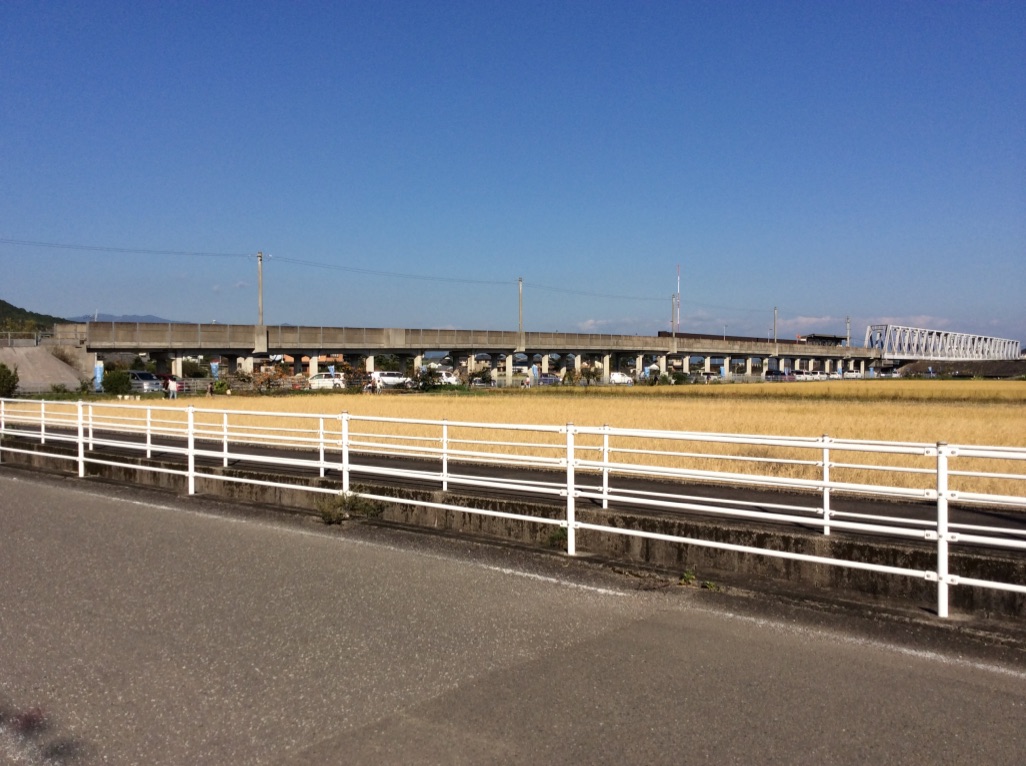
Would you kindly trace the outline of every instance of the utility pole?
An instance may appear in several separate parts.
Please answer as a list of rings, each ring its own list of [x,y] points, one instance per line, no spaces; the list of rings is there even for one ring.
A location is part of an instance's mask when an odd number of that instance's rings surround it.
[[[775,345],[777,342],[777,308],[775,305],[774,309],[773,328],[773,341]]]
[[[846,345],[849,349],[851,347],[850,324],[850,316],[846,316]]]
[[[679,332],[680,326],[681,289],[680,286],[680,266],[678,263],[677,268],[677,288],[675,300],[675,315],[673,331],[674,337]]]
[[[518,332],[522,338],[523,332],[523,310],[522,306],[523,296],[523,281],[522,277],[518,277]]]
[[[262,327],[264,323],[263,316],[263,277],[262,273],[263,255],[262,251],[257,253],[258,273],[258,325]]]

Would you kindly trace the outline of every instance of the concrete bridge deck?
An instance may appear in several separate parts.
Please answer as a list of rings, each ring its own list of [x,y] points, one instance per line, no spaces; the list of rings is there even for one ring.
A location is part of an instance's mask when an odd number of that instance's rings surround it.
[[[391,354],[414,357],[437,351],[510,356],[515,353],[572,355],[576,358],[592,356],[603,357],[603,369],[611,369],[610,360],[617,356],[628,357],[640,369],[642,357],[653,357],[665,372],[668,358],[705,357],[707,368],[712,358],[746,360],[749,371],[753,360],[765,370],[765,359],[787,360],[797,367],[802,359],[807,369],[818,359],[828,372],[831,366],[863,369],[880,362],[880,350],[752,338],[662,334],[654,336],[604,334],[438,329],[324,327],[204,324],[92,322],[80,324],[59,324],[54,330],[55,343],[77,346],[91,352],[133,352],[176,356],[213,355],[246,358],[256,355],[322,356]]]

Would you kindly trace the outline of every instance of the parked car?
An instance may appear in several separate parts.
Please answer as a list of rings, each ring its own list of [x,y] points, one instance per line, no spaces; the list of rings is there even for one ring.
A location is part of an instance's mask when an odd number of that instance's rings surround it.
[[[321,372],[309,377],[309,389],[340,389],[345,387],[345,379],[343,373],[337,372],[333,373],[329,372]]]
[[[625,385],[630,386],[634,384],[634,379],[624,372],[612,371],[609,376],[609,383],[612,385]]]
[[[408,387],[411,383],[411,379],[397,371],[383,371],[375,371],[371,372],[371,383],[384,388]]]
[[[132,390],[141,393],[148,393],[163,392],[164,383],[155,373],[133,370],[128,371],[131,384]]]
[[[784,382],[793,381],[796,379],[793,373],[782,370],[768,370],[765,375],[765,380],[772,382]]]
[[[538,386],[543,386],[558,385],[562,382],[558,375],[551,373],[543,373],[538,380]]]
[[[460,385],[460,379],[452,372],[443,370],[436,372],[437,378],[437,382],[441,385]]]
[[[431,368],[421,367],[421,374],[423,378],[430,378],[433,385],[438,386],[460,386],[460,379],[456,373],[451,370],[444,370],[436,367],[432,369]]]

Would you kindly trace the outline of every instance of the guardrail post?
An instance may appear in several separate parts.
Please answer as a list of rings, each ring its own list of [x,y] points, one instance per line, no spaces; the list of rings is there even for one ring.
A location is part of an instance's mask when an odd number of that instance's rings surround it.
[[[6,402],[0,398],[0,462],[2,462],[4,450],[2,448],[2,442],[6,429]]]
[[[948,618],[948,473],[948,460],[949,452],[947,443],[937,443],[937,563],[938,597],[937,613],[940,618]]]
[[[823,489],[822,495],[823,501],[823,535],[830,535],[830,523],[831,510],[830,506],[831,492],[829,487],[830,477],[830,451],[828,446],[830,442],[830,438],[825,434],[820,438],[823,444],[822,455],[823,471],[822,469]]]
[[[187,445],[188,467],[188,495],[195,495],[195,468],[196,464],[195,445],[195,407],[191,405],[187,408]]]
[[[146,408],[146,455],[147,459],[151,459],[152,435],[152,407],[148,405]]]
[[[320,478],[325,478],[325,438],[324,417],[320,417],[318,420],[319,424],[319,474]]]
[[[80,399],[76,404],[77,414],[77,441],[78,463],[78,474],[79,478],[85,478],[85,465],[84,420],[83,403]]]
[[[610,476],[609,467],[609,427],[606,423],[603,427],[602,460],[603,464],[602,475],[602,507],[604,511],[609,508],[609,480]]]
[[[571,556],[576,555],[575,487],[575,429],[572,423],[568,423],[566,429],[566,461],[567,465],[566,484],[567,501],[566,510],[567,534],[567,553]]]
[[[89,451],[94,451],[94,406],[90,403],[88,406],[88,445]]]
[[[442,491],[447,493],[448,489],[448,421],[443,419],[442,424],[442,476]]]
[[[344,412],[341,416],[341,426],[342,430],[341,437],[342,465],[342,491],[347,494],[350,490],[350,416],[348,412]]]
[[[45,446],[46,442],[46,418],[45,414],[46,412],[45,408],[46,402],[45,400],[40,400],[40,443]]]
[[[229,425],[228,421],[229,417],[228,412],[224,412],[222,420],[222,450],[223,454],[222,461],[223,468],[227,468],[229,463]]]

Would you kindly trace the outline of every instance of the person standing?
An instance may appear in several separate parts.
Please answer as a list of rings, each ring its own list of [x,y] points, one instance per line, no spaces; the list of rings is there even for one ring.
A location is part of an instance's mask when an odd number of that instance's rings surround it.
[[[177,399],[177,394],[179,389],[179,385],[177,379],[173,378],[168,382],[168,393],[170,399]]]

